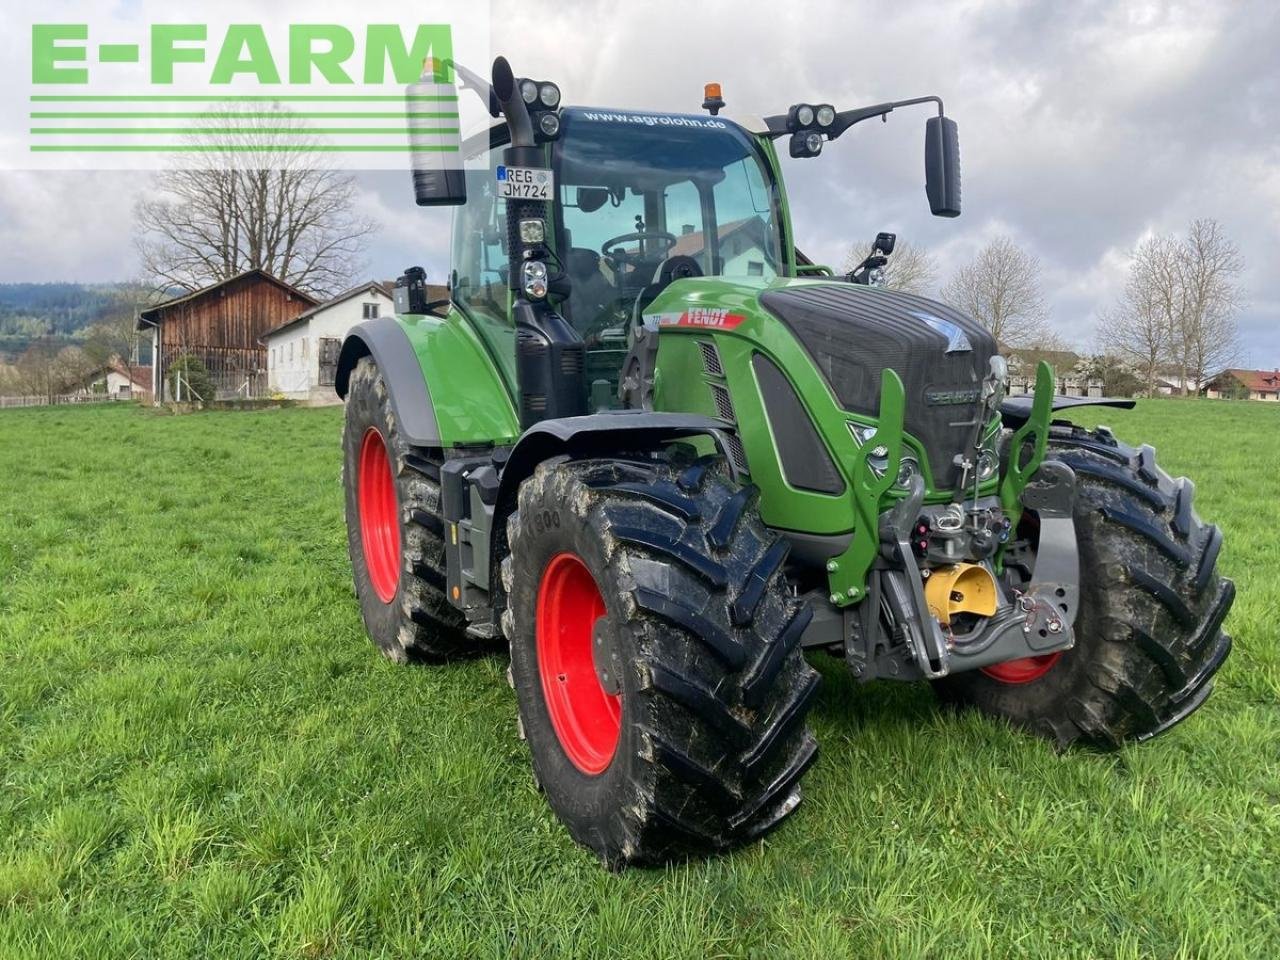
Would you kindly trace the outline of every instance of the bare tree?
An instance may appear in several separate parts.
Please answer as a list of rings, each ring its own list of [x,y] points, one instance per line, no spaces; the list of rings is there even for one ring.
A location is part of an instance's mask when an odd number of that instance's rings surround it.
[[[1047,310],[1041,286],[1039,260],[1007,236],[999,236],[990,241],[971,262],[960,269],[948,282],[942,291],[942,299],[967,312],[986,326],[1002,345],[1018,346],[1040,340],[1048,333]]]
[[[882,285],[887,288],[904,292],[924,295],[936,290],[938,278],[937,264],[931,253],[925,248],[900,239],[895,243],[895,248],[881,274]],[[864,259],[869,251],[855,244],[850,249],[846,257],[844,267],[846,272],[855,269]]]
[[[1116,356],[1133,368],[1141,378],[1147,395],[1155,394],[1159,372],[1171,355],[1174,324],[1178,309],[1174,291],[1176,284],[1176,245],[1167,238],[1155,236],[1144,240],[1135,250],[1124,290],[1118,303],[1100,317],[1098,339],[1103,352]]]
[[[310,293],[323,296],[344,288],[363,266],[362,252],[368,238],[376,231],[376,223],[359,213],[354,177],[319,166],[305,123],[283,109],[263,115],[240,110],[217,131],[187,138],[215,163],[206,169],[190,169],[181,162],[155,176],[154,190],[135,207],[136,244],[144,268],[159,288],[194,290],[253,269],[261,269]],[[246,152],[249,144],[269,148],[270,153]],[[264,155],[271,156],[271,168],[260,166]]]
[[[82,349],[75,346],[61,346],[51,337],[43,337],[32,342],[19,358],[11,375],[15,381],[12,385],[21,395],[40,398],[52,404],[58,396],[82,386],[93,371],[93,365]]]
[[[117,361],[127,374],[131,375],[138,362],[139,346],[143,338],[138,328],[137,318],[140,311],[156,301],[156,293],[140,281],[118,287],[110,308],[97,323],[86,329],[83,350],[96,367],[103,367]]]
[[[57,345],[51,337],[43,337],[31,342],[15,363],[16,386],[22,395],[30,397],[39,397],[51,403],[58,391],[57,362]]]
[[[1155,392],[1158,375],[1164,367],[1178,373],[1183,396],[1200,388],[1211,373],[1230,363],[1239,352],[1235,316],[1240,297],[1236,280],[1243,266],[1237,247],[1224,237],[1216,220],[1194,220],[1184,238],[1156,235],[1144,239],[1134,251],[1129,274],[1120,302],[1102,317],[1098,336],[1103,347],[1131,364],[1142,376],[1148,394]]]
[[[1244,266],[1237,247],[1225,237],[1218,223],[1212,219],[1199,219],[1192,222],[1179,248],[1181,305],[1179,322],[1174,332],[1178,358],[1182,371],[1183,394],[1187,394],[1190,382],[1194,382],[1197,393],[1209,376],[1233,362],[1239,354],[1238,333],[1235,316],[1242,298],[1236,281]]]

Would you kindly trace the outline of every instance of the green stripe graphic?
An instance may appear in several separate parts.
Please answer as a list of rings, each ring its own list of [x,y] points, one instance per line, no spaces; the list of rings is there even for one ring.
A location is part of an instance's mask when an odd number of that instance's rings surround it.
[[[283,128],[217,128],[175,127],[168,128],[74,127],[42,127],[29,129],[32,135],[61,135],[65,134],[86,135],[217,135],[224,134],[251,135],[356,135],[459,134],[459,127],[428,128],[393,127]]]
[[[56,102],[79,103],[102,102],[106,103],[149,102],[277,102],[456,102],[458,98],[454,95],[282,95],[243,95],[239,96],[197,95],[32,95],[31,102]]]
[[[282,116],[303,119],[381,119],[385,120],[432,119],[457,119],[457,113],[443,112],[331,112],[283,113],[278,112],[206,112],[184,113],[162,112],[31,112],[30,119],[75,119],[79,120],[112,119],[278,119]]]
[[[237,152],[250,153],[301,152],[336,152],[371,153],[375,152],[404,153],[416,150],[430,152],[459,152],[459,147],[450,145],[425,145],[414,148],[408,145],[185,145],[144,145],[138,144],[84,145],[63,145],[41,144],[30,146],[31,152],[101,153],[109,152],[164,153],[198,152],[213,153]]]

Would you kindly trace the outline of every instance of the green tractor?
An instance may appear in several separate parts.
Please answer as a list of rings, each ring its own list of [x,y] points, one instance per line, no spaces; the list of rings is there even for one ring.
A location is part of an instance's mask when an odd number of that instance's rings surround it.
[[[858,680],[928,681],[946,703],[971,706],[1066,746],[1081,741],[1105,748],[1158,735],[1202,705],[1231,645],[1221,628],[1235,589],[1216,573],[1222,535],[1193,512],[1193,485],[1158,468],[1153,451],[1054,417],[1089,400],[1054,396],[1053,373],[1041,363],[1033,397],[1007,397],[1008,371],[988,330],[952,307],[875,284],[893,240],[882,234],[866,264],[845,277],[813,264],[796,249],[775,141],[786,140],[791,157],[810,158],[858,122],[927,101],[925,188],[934,215],[960,213],[957,128],[934,97],[847,110],[803,102],[748,129],[722,117],[719,90],[709,85],[702,115],[562,107],[556,84],[517,78],[499,57],[489,85],[459,69],[499,122],[463,144],[466,170],[415,170],[417,202],[456,204],[448,300],[430,302],[421,269],[409,270],[396,286],[397,315],[356,326],[341,349],[335,389],[346,400],[344,453],[349,552],[365,627],[391,660],[436,662],[509,644],[511,681],[537,781],[570,833],[613,867],[721,850],[763,835],[795,809],[818,747],[805,721],[820,683],[806,650],[842,658]]]

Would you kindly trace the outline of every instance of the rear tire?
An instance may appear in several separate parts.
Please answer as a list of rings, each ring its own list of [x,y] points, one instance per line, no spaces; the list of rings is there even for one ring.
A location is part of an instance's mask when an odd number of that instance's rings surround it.
[[[385,382],[371,356],[360,359],[350,376],[344,423],[344,481],[349,553],[363,620],[370,637],[383,654],[399,664],[412,660],[440,661],[475,649],[464,636],[465,619],[445,596],[443,524],[440,517],[439,468],[425,452],[408,446],[400,434]]]
[[[1193,484],[1184,478],[1174,480],[1156,465],[1152,447],[1131,448],[1118,443],[1109,431],[1058,425],[1051,428],[1048,457],[1072,467],[1077,477],[1075,524],[1080,556],[1081,596],[1074,648],[1061,654],[958,674],[934,685],[943,700],[974,707],[1055,740],[1062,747],[1081,740],[1109,750],[1128,740],[1146,740],[1169,729],[1203,704],[1211,691],[1214,676],[1229,654],[1232,640],[1220,629],[1236,594],[1233,583],[1217,575],[1216,565],[1223,538],[1217,527],[1204,524],[1192,509]]]
[[[510,646],[521,728],[529,744],[536,778],[571,835],[614,868],[715,851],[755,838],[776,825],[800,802],[799,780],[816,756],[816,744],[804,721],[820,682],[798,647],[811,611],[787,593],[782,568],[787,546],[757,518],[754,488],[733,488],[708,459],[679,468],[664,461],[557,461],[541,465],[520,489],[518,509],[508,521],[510,552],[502,567],[509,603],[502,621]],[[592,652],[598,629],[613,649],[597,673]],[[601,683],[605,674],[620,697]]]

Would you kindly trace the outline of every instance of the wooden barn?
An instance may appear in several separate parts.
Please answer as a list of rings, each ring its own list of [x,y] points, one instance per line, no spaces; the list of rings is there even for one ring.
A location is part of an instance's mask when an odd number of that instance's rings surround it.
[[[153,344],[153,394],[157,402],[176,399],[170,375],[173,363],[185,355],[198,359],[210,373],[219,398],[260,397],[266,390],[267,354],[261,338],[267,332],[317,305],[318,300],[261,270],[254,270],[159,304],[139,314],[139,330],[150,330]]]

